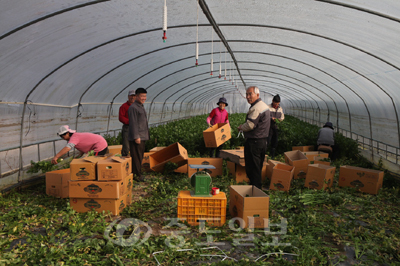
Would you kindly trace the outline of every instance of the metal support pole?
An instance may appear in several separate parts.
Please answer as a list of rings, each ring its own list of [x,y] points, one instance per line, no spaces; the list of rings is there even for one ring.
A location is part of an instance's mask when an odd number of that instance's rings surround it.
[[[40,156],[40,144],[37,144],[38,152],[38,161],[41,161]]]

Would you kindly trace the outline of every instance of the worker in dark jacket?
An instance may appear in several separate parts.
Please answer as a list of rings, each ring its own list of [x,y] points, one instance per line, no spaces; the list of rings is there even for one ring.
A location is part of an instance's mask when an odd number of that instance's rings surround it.
[[[149,132],[147,116],[145,109],[143,104],[144,104],[147,98],[147,91],[143,88],[139,88],[135,91],[136,97],[135,103],[132,103],[128,110],[129,120],[129,133],[128,137],[130,146],[130,151],[132,159],[132,171],[135,180],[141,182],[145,181],[141,173],[141,168],[143,157],[145,150],[145,142],[150,139]]]
[[[278,94],[273,97],[272,103],[268,106],[270,111],[271,117],[271,123],[269,135],[268,139],[268,143],[270,147],[270,153],[271,159],[274,159],[275,153],[278,143],[278,123],[282,122],[284,119],[284,114],[282,109],[280,106],[280,98],[279,94]]]
[[[128,137],[129,133],[129,119],[128,110],[131,104],[135,101],[136,97],[135,92],[134,90],[130,90],[128,94],[128,101],[123,104],[119,109],[119,120],[123,125],[121,133],[122,137],[122,146],[121,155],[124,156],[128,156],[129,154],[129,150],[130,150]]]
[[[238,127],[238,130],[243,132],[246,139],[244,149],[245,163],[246,175],[250,180],[250,184],[255,186],[261,189],[262,185],[261,183],[262,179],[261,174],[267,146],[267,142],[271,121],[269,108],[259,97],[260,93],[258,87],[253,86],[246,89],[246,99],[251,106],[250,107],[246,117],[246,122]]]

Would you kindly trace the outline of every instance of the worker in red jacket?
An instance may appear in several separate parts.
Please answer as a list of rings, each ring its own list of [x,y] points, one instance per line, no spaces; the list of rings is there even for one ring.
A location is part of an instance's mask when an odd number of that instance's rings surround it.
[[[122,105],[121,106],[119,110],[119,121],[124,124],[123,125],[121,133],[122,133],[122,146],[121,155],[124,156],[128,156],[130,148],[129,143],[128,137],[129,129],[129,119],[128,110],[130,106],[133,102],[135,102],[136,97],[135,90],[130,90],[128,94],[128,101],[126,102]]]
[[[209,126],[210,127],[216,124],[221,123],[229,123],[227,110],[225,109],[228,105],[226,98],[223,97],[219,99],[218,104],[217,102],[218,107],[213,109],[210,114],[207,118],[207,122]],[[222,145],[221,145],[215,149],[213,148],[210,149],[210,157],[214,157],[214,151],[216,150],[215,158],[216,157],[218,158],[220,154],[220,150],[222,149]]]

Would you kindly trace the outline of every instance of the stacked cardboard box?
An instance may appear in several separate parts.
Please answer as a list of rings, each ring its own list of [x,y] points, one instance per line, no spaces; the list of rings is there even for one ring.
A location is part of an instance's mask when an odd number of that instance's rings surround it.
[[[321,190],[321,189],[325,189],[331,187],[332,187],[334,177],[336,168],[334,167],[329,166],[321,164],[310,164],[309,166],[308,164],[308,169],[306,178],[305,183],[305,187]]]
[[[269,196],[261,190],[254,186],[248,185],[233,185],[229,187],[230,191],[230,197],[229,210],[231,217],[238,217],[237,221],[242,228],[268,228],[269,208]]]
[[[305,178],[306,176],[308,165],[308,159],[301,151],[298,150],[294,151],[284,152],[285,160],[286,164],[288,164],[292,166],[294,166],[294,179]]]
[[[354,187],[359,189],[360,191],[371,194],[377,194],[382,186],[384,173],[383,171],[362,168],[358,167],[348,166],[340,166],[339,181],[339,186],[344,187]]]
[[[71,207],[78,212],[86,212],[93,209],[98,212],[107,211],[111,211],[113,215],[117,215],[127,206],[131,203],[132,193],[132,185],[133,177],[130,157],[121,157],[117,156],[105,157],[99,157],[95,156],[81,159],[74,159],[71,163],[71,179],[69,182],[69,194]]]
[[[270,185],[270,189],[272,190],[289,191],[294,172],[294,167],[290,165],[277,163],[273,168],[271,180]]]

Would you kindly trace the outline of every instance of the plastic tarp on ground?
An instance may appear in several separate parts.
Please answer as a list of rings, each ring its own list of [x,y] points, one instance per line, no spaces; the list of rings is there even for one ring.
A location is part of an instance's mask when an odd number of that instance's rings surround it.
[[[128,91],[140,87],[148,88],[146,108],[151,124],[163,123],[171,120],[210,112],[219,97],[225,96],[229,103],[228,112],[246,112],[248,105],[244,97],[246,86],[258,86],[265,101],[270,102],[273,95],[280,94],[285,112],[317,124],[331,120],[337,128],[368,139],[370,143],[381,143],[393,150],[397,157],[399,145],[400,71],[400,2],[391,0],[380,1],[366,0],[339,1],[323,0],[260,0],[256,1],[176,0],[139,1],[133,0],[62,0],[3,0],[0,4],[0,102],[1,128],[0,172],[5,173],[36,159],[38,151],[31,147],[23,148],[22,165],[15,150],[22,146],[55,140],[56,128],[65,123],[80,131],[103,132],[121,128],[118,118],[118,107],[126,101]],[[164,7],[165,3],[167,7],[167,40],[163,43]],[[198,45],[198,66],[196,66],[196,41]],[[213,75],[210,73],[213,58]],[[218,78],[220,68],[222,77]]]

